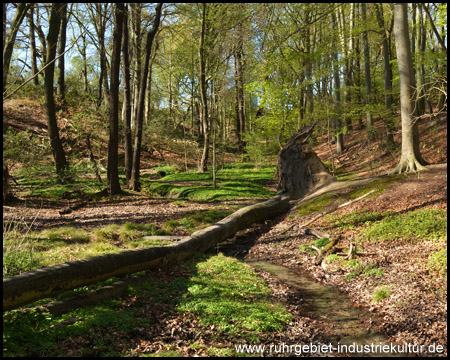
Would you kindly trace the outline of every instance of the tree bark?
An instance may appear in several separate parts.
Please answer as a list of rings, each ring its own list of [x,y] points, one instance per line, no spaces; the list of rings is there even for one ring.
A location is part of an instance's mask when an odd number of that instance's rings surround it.
[[[315,124],[304,128],[292,136],[288,142],[279,153],[278,170],[279,179],[278,188],[278,193],[289,195],[290,199],[298,199],[315,188],[335,181],[317,155],[308,143],[310,137]]]
[[[407,12],[407,3],[396,3],[394,6],[394,33],[396,44],[397,59],[400,78],[400,99],[402,126],[402,149],[400,162],[391,173],[414,172],[427,169],[424,166],[426,163],[421,156],[419,146],[419,140],[418,125],[415,116],[414,81],[413,66],[409,34]]]
[[[55,106],[53,89],[54,75],[54,71],[55,65],[53,60],[55,60],[58,35],[60,26],[61,16],[61,10],[67,4],[61,3],[52,4],[49,26],[49,30],[47,38],[47,45],[46,64],[51,64],[44,69],[45,85],[45,94],[47,118],[47,123],[51,146],[56,167],[58,182],[63,183],[65,180],[65,174],[64,174],[67,164],[65,155],[59,135],[55,110]]]
[[[140,189],[140,159],[142,138],[145,101],[145,94],[147,83],[147,79],[152,46],[154,38],[156,35],[160,22],[162,3],[158,3],[155,10],[155,16],[152,28],[147,35],[147,41],[145,50],[144,67],[141,76],[137,107],[136,130],[135,142],[133,154],[133,164],[131,176],[131,184],[132,190],[139,191]]]
[[[131,95],[130,72],[129,46],[128,25],[128,6],[125,7],[123,30],[123,47],[122,51],[123,59],[124,96],[123,111],[124,135],[125,163],[126,184],[129,188],[131,179],[132,165],[132,152],[131,119]]]
[[[386,140],[386,146],[388,150],[393,150],[395,146],[393,135],[395,130],[394,117],[392,106],[392,76],[390,66],[390,50],[388,45],[388,41],[386,31],[383,13],[383,4],[379,4],[375,3],[376,14],[377,18],[378,25],[382,32],[382,41],[383,63],[384,67],[383,71],[384,77],[385,105],[386,109],[386,113],[384,119],[387,131]]]
[[[199,171],[203,172],[207,171],[207,166],[209,155],[210,129],[209,124],[208,111],[207,94],[206,71],[206,60],[205,47],[206,25],[206,14],[207,4],[202,2],[202,27],[200,39],[199,55],[200,61],[200,83],[199,81],[200,89],[200,103],[201,107],[200,111],[202,128],[203,132],[203,151],[200,165],[199,166]]]
[[[38,73],[37,58],[36,43],[34,25],[34,8],[32,5],[30,8],[29,17],[28,22],[29,20],[29,30],[30,32],[29,36],[30,40],[30,54],[31,60],[32,76],[34,77],[33,81],[34,85],[39,85],[39,80],[38,76],[34,76]]]
[[[65,82],[65,58],[63,54],[65,50],[66,44],[67,15],[67,2],[61,11],[61,15],[60,32],[58,46],[58,71],[57,90],[57,94],[59,98],[59,101],[64,102]]]
[[[368,41],[368,37],[367,30],[364,30],[362,34],[363,46],[364,59],[365,79],[366,94],[365,98],[366,112],[366,120],[367,134],[369,142],[373,141],[375,135],[373,126],[371,113],[369,109],[369,106],[371,102],[371,86],[370,63],[369,46]],[[361,10],[362,20],[365,27],[367,23],[366,4],[361,2]]]
[[[121,193],[121,191],[118,174],[118,135],[119,131],[118,126],[119,98],[119,83],[120,61],[121,43],[122,39],[123,27],[124,7],[123,3],[116,3],[115,20],[115,24],[113,36],[113,49],[111,63],[111,82],[110,91],[109,132],[108,155],[108,165],[107,169],[108,187],[108,193],[111,195],[115,195]]]

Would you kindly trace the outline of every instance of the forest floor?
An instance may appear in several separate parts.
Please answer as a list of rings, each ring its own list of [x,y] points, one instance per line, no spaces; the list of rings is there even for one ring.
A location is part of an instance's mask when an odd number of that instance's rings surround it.
[[[236,235],[242,245],[237,256],[242,259],[260,259],[307,272],[319,282],[330,285],[349,296],[355,306],[367,308],[372,315],[363,320],[367,328],[373,327],[386,335],[391,343],[402,344],[425,345],[426,350],[431,345],[441,345],[445,350],[441,355],[428,351],[418,355],[443,356],[447,355],[447,287],[443,277],[430,272],[425,265],[431,253],[443,247],[442,243],[430,241],[411,242],[398,240],[378,242],[361,241],[365,254],[360,261],[367,265],[372,265],[384,272],[383,278],[356,276],[349,281],[345,276],[349,274],[341,269],[330,271],[314,264],[314,256],[307,256],[299,251],[299,247],[310,242],[312,238],[304,233],[301,225],[316,214],[298,218],[295,213],[299,209],[295,208],[290,212],[267,223],[255,226]],[[255,202],[251,199],[216,202],[177,202],[162,198],[150,198],[145,194],[133,194],[115,198],[113,202],[108,199],[101,199],[68,215],[60,215],[61,204],[46,204],[30,201],[17,207],[4,208],[4,216],[15,216],[31,222],[37,230],[61,226],[75,226],[87,230],[110,224],[122,224],[129,221],[161,224],[182,212],[195,210],[212,209],[222,204],[243,206]],[[436,119],[424,122],[420,125],[422,134],[421,151],[424,158],[431,164],[425,172],[401,177],[398,181],[391,183],[377,197],[369,197],[334,212],[337,217],[354,212],[376,212],[393,211],[400,214],[422,209],[447,209],[447,123],[446,114]],[[183,315],[161,306],[157,306],[152,309],[158,322],[142,336],[143,331],[137,332],[130,341],[123,340],[123,334],[117,334],[117,342],[127,342],[126,346],[133,347],[133,355],[162,351],[169,346],[182,355],[208,355],[205,350],[183,347],[183,339],[201,332],[203,344],[230,348],[232,344],[222,343],[203,325],[191,321]],[[363,130],[356,130],[345,137],[346,150],[342,155],[332,158],[327,143],[315,147],[317,154],[329,167],[334,166],[335,172],[343,180],[361,179],[381,175],[394,168],[399,159],[399,150],[389,154],[375,143],[370,145],[361,140],[365,134]],[[295,318],[285,331],[276,335],[278,343],[296,344],[325,341],[334,328],[311,313],[301,314],[302,298],[295,290],[279,281],[272,274],[259,270],[259,274],[267,281],[273,293],[274,300],[286,305]],[[378,302],[371,301],[373,291],[379,284],[392,289],[392,295]],[[344,245],[356,237],[365,224],[348,229],[339,229]],[[333,234],[337,231],[324,217],[309,225]],[[78,355],[76,348],[84,345],[81,338],[60,345],[67,348],[67,354]],[[177,265],[160,273],[161,278],[169,281],[181,271]],[[166,160],[183,162],[183,158],[175,159],[167,151]],[[379,138],[383,136],[381,123],[377,121]],[[128,306],[134,300],[123,297],[124,306]],[[288,240],[279,235],[289,228]],[[396,143],[401,143],[401,134],[395,134]],[[319,144],[325,139],[325,135],[318,139]],[[153,166],[151,160],[146,166]]]

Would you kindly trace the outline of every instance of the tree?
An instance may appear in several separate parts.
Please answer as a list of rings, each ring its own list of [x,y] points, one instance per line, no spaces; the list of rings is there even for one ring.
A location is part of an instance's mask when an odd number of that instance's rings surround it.
[[[123,29],[124,7],[123,3],[116,4],[114,33],[113,36],[113,49],[111,63],[111,80],[110,91],[109,132],[108,157],[107,177],[108,179],[108,193],[111,195],[115,195],[121,192],[118,174],[118,135],[119,131],[118,126],[119,96],[119,83],[120,61],[121,45]]]
[[[68,4],[62,3],[52,3],[47,40],[47,52],[45,58],[46,59],[44,76],[45,80],[45,98],[47,118],[47,123],[49,136],[56,167],[58,182],[63,183],[65,182],[65,171],[68,165],[62,144],[60,139],[55,110],[54,91],[53,86],[54,82],[55,56],[56,58],[57,42],[59,33],[62,11],[62,9]]]
[[[10,65],[11,59],[12,54],[17,33],[22,22],[27,12],[31,5],[30,3],[18,3],[16,13],[12,24],[10,28],[10,33],[7,39],[4,35],[3,60],[3,88],[2,92],[5,92],[6,83]],[[5,30],[6,22],[4,18],[4,34]],[[7,14],[4,12],[4,16]]]
[[[392,74],[390,64],[390,51],[386,31],[383,13],[383,4],[379,4],[375,3],[376,15],[378,24],[382,32],[382,41],[383,63],[385,101],[386,113],[384,117],[387,130],[386,144],[387,150],[392,150],[395,146],[393,135],[395,128],[393,116],[394,116],[392,106],[393,99],[392,98]]]
[[[366,120],[367,134],[369,142],[373,141],[375,135],[372,122],[372,117],[371,113],[369,109],[369,105],[371,105],[371,99],[372,87],[371,83],[370,62],[369,45],[368,38],[367,29],[365,29],[362,34],[363,47],[364,59],[365,79],[366,97],[365,95],[366,113]],[[367,18],[366,3],[361,3],[361,10],[362,20],[366,27],[367,22]]]
[[[338,53],[338,47],[336,43],[334,43],[333,60],[333,71],[334,85],[335,107],[335,125],[336,147],[336,153],[341,154],[344,149],[343,135],[342,122],[340,118],[341,117],[341,113],[340,109],[341,105],[341,94],[339,70]],[[336,26],[336,17],[334,13],[331,14],[333,26]]]
[[[128,8],[126,5],[123,20],[124,21],[123,28],[123,47],[122,51],[123,57],[123,68],[124,90],[123,116],[124,130],[125,165],[126,181],[127,188],[130,182],[132,169],[132,158],[133,154],[131,132],[131,95],[130,72],[129,46],[128,25]]]
[[[66,43],[67,16],[67,3],[62,9],[61,15],[60,32],[58,46],[58,69],[57,94],[60,101],[64,101],[65,83],[65,73],[64,75],[65,63],[64,54]]]
[[[427,169],[423,166],[427,164],[420,155],[418,126],[415,109],[414,82],[413,66],[410,42],[407,12],[407,3],[396,3],[394,6],[394,33],[400,81],[400,99],[402,126],[402,149],[400,162],[391,173],[414,172]]]
[[[199,48],[200,70],[200,79],[199,83],[200,87],[201,113],[201,120],[203,136],[203,151],[200,165],[199,166],[199,171],[203,172],[207,171],[207,165],[209,150],[209,143],[210,131],[208,117],[208,112],[206,80],[206,68],[205,70],[206,62],[205,47],[206,25],[206,20],[207,4],[203,2],[202,7],[202,12],[200,44]]]
[[[143,71],[142,71],[138,96],[135,141],[133,153],[133,164],[131,176],[131,186],[132,190],[139,191],[140,189],[140,161],[142,138],[145,101],[145,96],[150,59],[153,41],[156,35],[160,23],[162,3],[158,3],[155,9],[155,15],[152,28],[147,34]]]

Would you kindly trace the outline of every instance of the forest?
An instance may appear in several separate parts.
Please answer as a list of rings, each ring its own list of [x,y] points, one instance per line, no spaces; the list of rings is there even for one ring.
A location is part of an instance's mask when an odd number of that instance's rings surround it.
[[[436,3],[3,3],[3,356],[379,356],[447,356],[447,4]]]

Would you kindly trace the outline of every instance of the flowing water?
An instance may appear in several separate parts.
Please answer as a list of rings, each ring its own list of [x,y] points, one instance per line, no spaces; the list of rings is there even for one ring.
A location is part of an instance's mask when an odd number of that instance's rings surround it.
[[[386,343],[387,338],[373,329],[367,330],[363,325],[363,319],[373,315],[366,310],[352,306],[351,301],[348,297],[329,286],[319,283],[303,272],[265,261],[255,260],[244,261],[253,267],[267,272],[289,286],[297,289],[302,294],[302,298],[306,304],[303,309],[303,313],[313,314],[319,320],[327,322],[333,329],[338,337],[333,343],[347,346],[348,351],[347,355],[366,356],[397,356],[396,351],[391,352],[390,344]],[[353,353],[353,350],[363,350],[363,353],[357,354]],[[339,348],[344,352],[345,346]],[[382,350],[382,345],[387,346]]]

